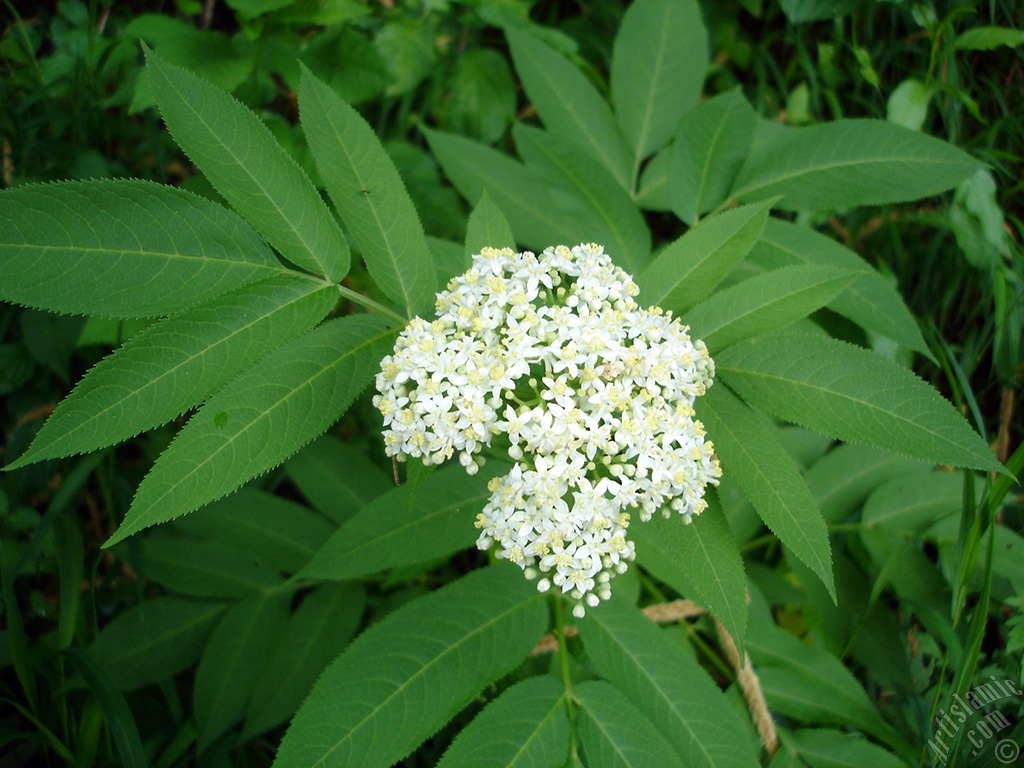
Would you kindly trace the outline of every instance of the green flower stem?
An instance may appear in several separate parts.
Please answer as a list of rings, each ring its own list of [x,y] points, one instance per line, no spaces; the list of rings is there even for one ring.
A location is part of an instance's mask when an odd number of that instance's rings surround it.
[[[407,325],[410,319],[403,316],[397,313],[385,306],[365,296],[342,285],[338,284],[337,287],[341,295],[355,303],[373,311],[386,316],[396,321],[402,329]]]
[[[560,594],[551,596],[556,627],[555,634],[558,642],[561,676],[566,692],[566,704],[570,727],[569,731],[570,743],[570,764],[575,764],[578,759],[575,726],[575,711],[573,706],[572,683],[569,666],[569,656],[567,648],[565,632],[563,599]]]

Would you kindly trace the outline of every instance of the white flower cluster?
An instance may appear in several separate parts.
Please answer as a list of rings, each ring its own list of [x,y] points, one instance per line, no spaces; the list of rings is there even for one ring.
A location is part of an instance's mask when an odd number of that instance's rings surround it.
[[[436,300],[437,319],[431,323],[416,317],[400,335],[393,354],[383,360],[373,404],[383,413],[388,455],[421,457],[425,463],[440,464],[456,454],[471,475],[484,463],[483,447],[505,451],[515,463],[509,474],[489,481],[490,498],[475,524],[482,529],[477,544],[523,567],[529,579],[544,574],[537,587],[544,592],[553,584],[576,600],[575,616],[610,596],[610,580],[634,558],[634,544],[626,538],[633,508],[644,522],[659,508],[667,518],[674,509],[688,522],[706,506],[703,496],[707,483],[716,483],[721,471],[700,422],[693,419],[693,401],[711,385],[715,368],[702,341],[692,341],[679,321],[657,308],[643,310],[634,302],[637,287],[597,244],[551,248],[539,255],[484,248],[467,273],[453,279]]]

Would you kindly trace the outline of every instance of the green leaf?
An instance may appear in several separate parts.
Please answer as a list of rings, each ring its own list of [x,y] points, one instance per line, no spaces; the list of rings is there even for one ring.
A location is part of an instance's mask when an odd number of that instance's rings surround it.
[[[287,462],[285,468],[289,475],[312,505],[339,524],[344,522],[375,498],[395,485],[390,473],[385,472],[366,455],[366,451],[355,448],[328,434],[305,447]]]
[[[478,203],[470,215],[467,225],[467,232],[465,248],[465,268],[469,269],[471,255],[480,254],[482,248],[487,247],[498,249],[507,247],[515,250],[516,246],[512,232],[507,220],[499,207],[492,201],[485,188],[482,192]]]
[[[157,597],[143,602],[122,612],[102,629],[89,649],[89,654],[107,673],[120,690],[131,690],[166,679],[190,666],[198,657],[217,620],[224,613],[225,605],[221,602],[193,600],[175,597]]]
[[[802,642],[769,621],[752,621],[747,646],[761,681],[769,708],[801,721],[831,723],[855,727],[892,744],[901,742],[899,738],[881,717],[854,676],[840,661],[821,649]]]
[[[88,654],[77,647],[65,649],[64,656],[70,661],[73,668],[80,674],[101,708],[111,736],[119,754],[121,764],[126,768],[145,768],[148,764],[139,732],[133,714],[124,697],[114,684],[110,676]]]
[[[745,206],[724,212],[706,220],[666,247],[638,277],[642,300],[649,306],[659,305],[664,309],[678,312],[688,308],[703,300],[755,245],[767,221],[772,201]]]
[[[739,87],[732,91],[714,97],[700,104],[685,115],[679,125],[673,145],[669,172],[672,210],[685,222],[692,225],[702,215],[726,201],[734,181],[750,150],[757,120],[756,114]]]
[[[954,48],[958,50],[993,50],[1002,46],[1014,47],[1024,44],[1024,30],[993,26],[984,26],[970,29],[960,34],[954,42]]]
[[[479,570],[400,608],[370,627],[324,672],[293,721],[282,742],[274,765],[278,768],[355,765],[385,768],[402,758],[459,712],[483,687],[509,671],[526,656],[547,628],[547,602],[515,567],[500,565]]]
[[[792,266],[759,275],[724,289],[687,312],[681,321],[691,326],[691,335],[704,340],[712,354],[741,340],[762,335],[787,326],[805,317],[825,305],[844,289],[859,273],[818,266]]]
[[[251,597],[232,607],[218,625],[204,651],[196,672],[193,705],[199,730],[199,747],[201,751],[243,716],[250,695],[264,668],[273,645],[287,618],[292,595],[290,591],[278,591]]]
[[[700,95],[708,63],[708,39],[696,0],[640,0],[627,7],[615,39],[610,76],[610,89],[618,122],[633,149],[636,168],[641,160],[667,143],[685,113],[695,105]]]
[[[707,494],[708,507],[687,526],[674,514],[667,519],[657,514],[650,522],[630,527],[630,536],[636,544],[638,562],[656,576],[671,585],[682,595],[696,600],[717,616],[733,638],[739,648],[743,647],[747,619],[746,582],[742,560],[728,523],[715,496]],[[697,594],[689,594],[688,585],[692,586]]]
[[[922,472],[930,469],[928,464],[896,454],[879,450],[873,447],[847,443],[839,445],[811,467],[806,475],[807,484],[818,502],[826,523],[839,523],[860,507],[874,489],[891,479],[913,472]]]
[[[782,10],[791,22],[796,23],[821,20],[840,17],[849,13],[864,1],[862,0],[781,0]]]
[[[571,233],[567,243],[570,247],[582,242],[598,242],[605,246],[616,262],[629,272],[636,272],[648,263],[650,254],[650,232],[642,215],[629,194],[616,184],[607,170],[571,143],[544,131],[522,124],[516,124],[513,129],[517,149],[527,165],[546,186],[556,206],[556,213]]]
[[[304,67],[299,102],[303,128],[329,194],[364,259],[372,277],[385,295],[401,304],[409,317],[426,314],[433,305],[436,287],[434,270],[420,221],[397,170],[372,129],[362,116]]]
[[[843,440],[867,443],[939,464],[997,471],[1003,470],[982,439],[941,395],[911,372],[871,352],[837,340],[798,333],[782,332],[735,345],[717,357],[717,372],[750,403],[778,417]]]
[[[741,202],[761,199],[773,195],[783,195],[779,206],[788,210],[818,210],[849,206],[902,202],[937,194],[953,187],[976,172],[981,166],[977,161],[951,145],[933,138],[881,120],[851,119],[792,130],[755,144],[736,181],[734,195]]]
[[[57,560],[58,580],[58,647],[62,650],[68,649],[72,644],[82,607],[81,588],[84,571],[84,542],[78,518],[72,515],[61,515],[54,520],[51,528],[54,541],[54,551]]]
[[[666,211],[672,209],[670,190],[670,170],[673,145],[670,145],[653,156],[645,165],[641,173],[638,192],[635,197],[636,204],[645,210]]]
[[[864,528],[870,530],[874,529],[887,539],[913,536],[944,517],[961,512],[964,498],[964,478],[962,472],[934,471],[930,472],[916,472],[889,480],[874,491],[865,502],[861,514],[861,521]]]
[[[830,729],[802,729],[789,734],[786,740],[789,747],[811,768],[860,768],[869,765],[873,768],[906,768],[907,764],[891,753],[856,734],[846,733]]]
[[[245,597],[281,584],[282,580],[276,569],[254,555],[229,544],[168,537],[150,537],[143,543],[143,553],[138,569],[144,576],[177,592],[198,597]]]
[[[258,117],[232,97],[185,70],[165,62],[150,51],[147,55],[147,72],[154,97],[172,135],[218,191],[243,216],[284,256],[300,267],[338,281],[348,272],[350,257],[348,245],[337,223],[308,177],[272,136]]]
[[[569,753],[569,724],[563,685],[553,676],[542,675],[529,678],[509,687],[485,707],[456,737],[439,762],[437,768],[562,768]]]
[[[564,224],[558,217],[553,199],[547,189],[538,187],[535,177],[522,163],[492,148],[463,137],[431,130],[420,126],[433,154],[449,179],[463,197],[470,201],[479,201],[485,189],[498,208],[505,214],[517,242],[539,252],[550,245],[567,242]]]
[[[652,765],[661,768],[682,768],[683,764],[666,739],[642,713],[617,689],[607,682],[590,680],[573,687],[573,695],[581,707],[577,723],[579,737],[589,764],[606,768],[645,768]]]
[[[486,48],[470,47],[459,55],[452,76],[445,80],[446,97],[440,109],[441,124],[457,133],[491,144],[500,139],[515,116],[517,96],[513,77],[506,57],[496,51]]]
[[[254,488],[243,487],[225,498],[203,507],[194,514],[179,519],[176,525],[185,531],[213,542],[232,545],[287,573],[294,573],[304,566],[335,529],[333,525],[318,514],[295,502]]]
[[[360,585],[322,585],[307,596],[291,618],[275,643],[269,658],[254,687],[248,708],[242,741],[270,729],[292,717],[311,690],[317,678],[348,643],[360,622],[365,605],[365,592]]]
[[[432,474],[416,488],[409,483],[382,494],[339,528],[302,571],[301,576],[316,579],[346,579],[442,558],[472,545],[480,533],[472,522],[490,496],[487,486],[489,479],[508,471],[508,465],[492,459],[476,475],[468,476],[462,466],[453,465]]]
[[[244,221],[221,206],[187,192],[144,181],[108,180],[24,186],[0,193],[0,299],[56,312],[97,314],[127,319],[170,313],[195,304],[262,277],[278,275],[284,271],[271,252]]]
[[[608,104],[582,72],[542,41],[528,33],[508,27],[506,33],[516,70],[531,101],[548,129],[566,141],[579,146],[603,164],[624,189],[632,188],[633,157],[619,130]]]
[[[284,275],[230,292],[147,328],[93,368],[46,422],[29,449],[9,469],[44,459],[94,451],[121,441],[173,419],[223,387],[234,376],[322,320],[335,304],[338,296],[336,288],[294,276]]]
[[[237,377],[209,401],[194,416],[159,459],[140,487],[124,521],[105,546],[111,545],[148,526],[174,519],[229,493],[248,480],[281,463],[312,438],[326,430],[371,381],[378,364],[393,342],[394,333],[381,318],[369,314],[331,320],[267,357],[259,368]]]
[[[697,413],[712,438],[722,464],[723,474],[733,478],[754,506],[759,516],[790,550],[819,576],[835,601],[835,591],[827,529],[817,505],[798,468],[779,443],[767,418],[747,407],[725,388],[717,385],[695,403]]]
[[[685,765],[712,768],[750,768],[758,763],[754,748],[738,715],[704,669],[666,636],[634,607],[618,603],[613,600],[589,612],[579,627],[586,651],[603,676],[625,695],[670,743]]]
[[[800,264],[813,264],[861,272],[840,295],[828,304],[831,309],[870,331],[878,333],[931,358],[931,353],[921,334],[916,321],[894,285],[873,269],[859,256],[828,237],[809,229],[770,217],[766,224],[760,240],[750,252],[748,259],[768,269]]]

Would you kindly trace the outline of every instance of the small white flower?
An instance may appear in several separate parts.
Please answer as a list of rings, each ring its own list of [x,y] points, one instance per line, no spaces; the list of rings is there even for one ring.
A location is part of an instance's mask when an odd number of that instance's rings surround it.
[[[436,320],[414,319],[399,337],[393,354],[383,359],[374,402],[383,415],[385,445],[389,455],[421,457],[425,463],[441,463],[455,456],[471,475],[479,470],[482,450],[498,440],[515,463],[507,475],[490,480],[491,497],[477,520],[479,546],[519,565],[543,593],[555,585],[577,602],[572,612],[578,617],[610,596],[610,581],[634,558],[634,545],[626,536],[633,512],[643,522],[659,509],[666,515],[677,513],[688,523],[707,506],[703,496],[707,484],[715,484],[721,472],[701,425],[693,420],[693,400],[711,385],[715,368],[702,341],[691,341],[684,326],[657,308],[642,310],[635,302],[638,286],[595,244],[551,248],[539,255],[486,248],[473,258],[473,266],[438,295]]]

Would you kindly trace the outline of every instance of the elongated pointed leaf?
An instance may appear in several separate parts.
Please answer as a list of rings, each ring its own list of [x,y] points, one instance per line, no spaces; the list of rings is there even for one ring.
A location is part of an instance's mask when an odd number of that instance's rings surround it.
[[[486,685],[512,669],[530,651],[548,626],[545,600],[515,567],[501,565],[482,569],[398,609],[365,631],[323,674],[297,714],[283,740],[274,764],[278,768],[352,766],[385,768],[398,761],[455,715]]]
[[[292,717],[312,688],[317,678],[350,640],[360,622],[365,605],[365,592],[361,585],[323,585],[307,596],[291,618],[277,640],[252,692],[242,736],[243,740],[281,724]]]
[[[635,608],[612,600],[589,612],[579,628],[587,652],[601,673],[665,736],[685,765],[712,768],[748,768],[757,764],[756,753],[737,714],[703,668],[662,634],[659,629]]]
[[[682,768],[683,764],[666,739],[654,726],[618,689],[604,681],[586,681],[573,688],[573,694],[580,706],[580,714],[577,720],[580,740],[589,763],[607,768],[644,768],[649,765],[667,768]]]
[[[568,242],[563,222],[558,217],[554,203],[546,189],[539,188],[534,177],[522,163],[486,145],[455,135],[421,128],[434,156],[440,164],[446,175],[464,198],[470,201],[478,201],[484,189],[506,216],[517,242],[539,252],[553,244]]]
[[[633,161],[632,154],[621,134],[608,104],[582,72],[543,42],[527,32],[508,28],[506,32],[516,71],[522,81],[528,96],[548,129],[565,140],[577,144],[603,164],[624,189],[629,189],[632,183]]]
[[[806,474],[808,486],[818,502],[826,522],[830,524],[840,522],[860,506],[876,488],[891,479],[914,472],[924,472],[930,468],[927,463],[868,446],[853,444],[843,444],[836,447],[811,467]]]
[[[786,740],[799,758],[811,768],[859,768],[869,765],[873,768],[906,768],[907,764],[892,753],[860,736],[831,729],[801,729],[790,734]]]
[[[894,285],[873,269],[856,254],[833,240],[812,230],[770,217],[766,224],[760,240],[749,253],[749,260],[770,269],[797,264],[815,264],[836,268],[863,271],[851,283],[848,288],[829,303],[830,308],[866,329],[883,335],[931,358],[931,353],[922,337],[916,321]]]
[[[193,600],[176,597],[158,597],[143,602],[121,613],[109,624],[103,628],[89,649],[89,654],[107,673],[120,690],[130,690],[166,679],[191,665],[198,657],[209,635],[226,608],[223,602]]]
[[[367,456],[365,451],[345,443],[328,433],[301,450],[285,464],[285,468],[289,475],[312,505],[340,525],[375,498],[395,485],[390,472],[385,472]]]
[[[600,242],[615,258],[616,262],[629,272],[638,272],[649,260],[651,246],[649,230],[638,208],[627,192],[617,185],[609,172],[587,154],[578,150],[574,145],[544,131],[518,123],[513,129],[517,149],[529,167],[547,186],[565,226],[571,230],[569,245],[585,242]]]
[[[282,583],[282,579],[277,570],[259,558],[237,547],[228,544],[167,537],[152,537],[143,543],[143,555],[138,568],[148,578],[179,593],[199,597],[245,597],[264,591]]]
[[[798,468],[779,443],[766,417],[750,409],[723,387],[715,386],[695,404],[698,415],[712,437],[725,474],[733,477],[765,523],[793,553],[817,574],[835,601],[835,591],[827,529],[817,504]]]
[[[239,217],[213,202],[184,191],[144,181],[108,180],[25,186],[0,193],[0,299],[56,312],[97,314],[111,317],[136,318],[172,313],[258,279],[280,274],[285,271],[252,229]]]
[[[467,234],[465,248],[465,269],[469,269],[471,256],[480,253],[483,246],[499,249],[506,247],[515,249],[515,240],[507,220],[499,207],[493,202],[484,188],[476,206],[470,215],[467,225]]]
[[[748,401],[776,416],[843,440],[866,443],[937,463],[998,471],[1002,469],[983,440],[940,394],[909,371],[873,353],[833,339],[792,332],[780,332],[774,335],[737,344],[715,359],[720,375]]]
[[[779,206],[789,210],[800,209],[818,210],[848,206],[902,202],[940,193],[955,186],[975,173],[982,165],[952,145],[882,120],[852,119],[792,130],[755,144],[736,181],[734,195],[739,201],[752,201],[774,195],[783,195]]]
[[[459,733],[438,764],[437,768],[562,768],[569,753],[569,724],[563,683],[551,676],[543,675],[522,681],[510,687],[494,700]]]
[[[350,260],[348,245],[337,223],[308,177],[279,144],[258,117],[232,97],[188,71],[168,63],[148,51],[147,72],[152,93],[171,134],[223,197],[263,235],[265,239],[293,263],[312,272],[339,280],[348,272]]]
[[[960,513],[963,507],[964,495],[964,478],[962,472],[915,472],[889,480],[874,491],[864,503],[861,518],[862,526],[868,530],[874,530],[886,539],[909,538],[949,515]]]
[[[193,695],[195,716],[199,727],[199,744],[202,749],[242,717],[250,695],[267,661],[272,647],[288,616],[291,592],[278,591],[251,597],[233,606],[219,623],[204,651],[197,670]]]
[[[761,335],[787,326],[805,317],[825,305],[844,289],[859,273],[825,267],[809,266],[794,266],[780,269],[754,277],[720,291],[685,314],[681,321],[691,326],[691,335],[704,340],[712,354],[741,340]]]
[[[148,328],[93,368],[46,422],[27,452],[11,468],[44,459],[92,451],[121,441],[173,419],[218,390],[235,375],[323,319],[338,300],[336,288],[296,276],[284,275],[230,292]]]
[[[712,290],[755,245],[768,218],[772,202],[765,202],[724,212],[703,222],[666,247],[637,278],[643,302],[650,306],[655,305],[678,312],[693,306],[707,297]]]
[[[436,289],[435,273],[419,218],[395,166],[371,128],[361,116],[329,87],[304,68],[299,103],[303,129],[329,194],[364,259],[374,281],[388,297],[400,303],[409,317],[425,314],[432,306]]]
[[[734,181],[750,150],[757,120],[756,114],[744,96],[741,89],[737,88],[730,92],[716,96],[699,105],[687,113],[680,122],[672,148],[671,165],[669,169],[672,209],[683,221],[692,224],[702,215],[726,201]]]
[[[327,539],[335,529],[331,523],[315,512],[296,502],[252,488],[244,487],[234,493],[178,520],[175,525],[192,534],[200,536],[209,541],[232,545],[287,573],[294,573],[307,563],[314,553]]]
[[[696,0],[639,0],[627,8],[615,39],[610,77],[611,94],[618,122],[633,149],[636,163],[668,142],[683,115],[695,105],[701,92],[708,63],[708,40]]]
[[[472,522],[490,495],[487,486],[489,479],[508,471],[508,465],[492,459],[474,476],[467,475],[461,466],[451,466],[436,472],[415,488],[411,482],[381,495],[338,529],[302,571],[303,576],[318,579],[346,579],[441,558],[472,545],[480,532]]]
[[[307,442],[327,429],[371,380],[379,361],[389,348],[395,333],[377,316],[363,315],[332,320],[264,359],[262,366],[234,379],[198,411],[165,452],[140,486],[123,524],[107,542],[106,547],[143,528],[181,516],[234,490],[246,481],[279,464]]]
[[[649,523],[631,526],[630,536],[635,541],[638,561],[655,575],[670,584],[682,594],[700,603],[717,616],[739,647],[743,646],[747,620],[746,585],[743,562],[728,523],[715,496],[710,494],[706,496],[709,506],[687,526],[675,515],[667,519],[657,515]],[[697,593],[687,594],[686,585],[692,585]]]

